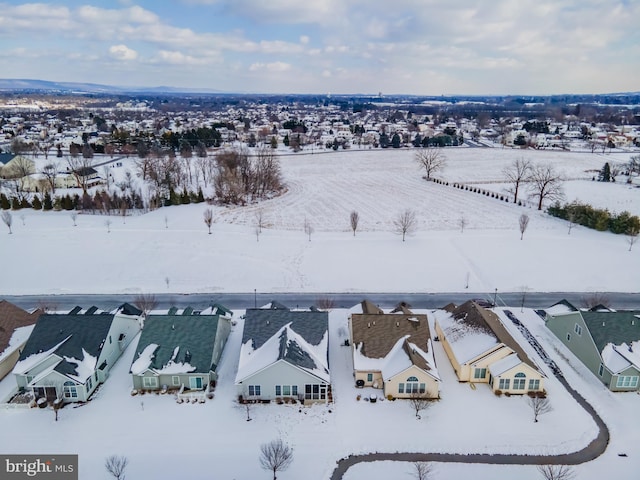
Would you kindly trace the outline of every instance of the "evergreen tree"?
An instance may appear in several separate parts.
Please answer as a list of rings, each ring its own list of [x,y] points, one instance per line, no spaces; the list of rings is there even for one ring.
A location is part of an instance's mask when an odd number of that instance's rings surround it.
[[[185,185],[185,187],[183,187],[183,191],[180,197],[180,203],[183,204],[189,204],[190,202],[190,197],[188,192]]]
[[[197,202],[195,203],[201,203],[205,201],[202,189],[199,186],[197,194]]]
[[[3,193],[1,194],[0,195],[0,208],[4,209],[2,210],[6,210],[10,209],[11,205],[9,200],[5,194]]]
[[[393,149],[394,148],[400,148],[401,144],[401,139],[398,133],[395,133],[393,136],[391,141]]]
[[[20,207],[23,208],[31,208],[32,206],[31,204],[25,196],[20,202]]]
[[[19,199],[16,197],[12,197],[11,200],[11,208],[14,210],[18,210],[21,208]]]
[[[61,205],[63,209],[68,210],[72,210],[73,208],[73,202],[69,194],[67,194],[62,200]]]
[[[44,196],[43,205],[43,210],[48,211],[53,209],[52,199],[50,193],[47,191]]]
[[[610,182],[612,177],[611,178],[611,173],[610,166],[608,162],[606,162],[601,170],[599,174],[599,181],[606,182]]]
[[[276,149],[277,149],[278,145],[278,141],[275,135],[271,139],[270,144],[271,148]]]
[[[42,208],[42,204],[39,198],[39,196],[35,195],[33,200],[32,203],[32,208],[35,210],[41,210]]]
[[[56,211],[60,211],[62,208],[62,202],[61,197],[57,196],[56,196],[53,201],[53,209]]]

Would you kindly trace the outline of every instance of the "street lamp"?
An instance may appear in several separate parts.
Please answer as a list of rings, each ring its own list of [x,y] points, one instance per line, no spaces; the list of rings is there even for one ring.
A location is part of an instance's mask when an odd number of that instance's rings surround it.
[[[254,308],[257,308],[257,291],[254,287]]]
[[[493,305],[495,308],[496,304],[497,293],[498,289],[496,287],[494,293]]]

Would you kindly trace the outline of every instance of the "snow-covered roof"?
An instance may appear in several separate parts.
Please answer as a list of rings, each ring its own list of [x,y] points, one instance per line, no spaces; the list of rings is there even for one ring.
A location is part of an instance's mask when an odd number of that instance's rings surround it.
[[[66,370],[60,373],[66,373],[67,376],[83,384],[95,371],[97,364],[97,357],[90,354],[83,348],[82,351],[83,355],[82,359],[78,359],[65,356],[64,359],[68,364],[75,364],[75,373],[70,373]],[[56,368],[56,372],[60,370]]]
[[[492,376],[496,377],[509,370],[523,363],[516,353],[512,353],[504,358],[491,364],[490,364],[488,368]]]
[[[11,355],[25,342],[26,342],[34,327],[34,325],[26,325],[28,326],[19,327],[15,329],[9,340],[8,344],[4,350],[0,352],[0,363],[6,358]]]
[[[251,338],[242,344],[236,378],[236,383],[242,382],[246,378],[262,370],[279,361],[285,361],[327,382],[330,380],[327,356],[328,350],[328,331],[326,331],[321,341],[317,344],[312,344],[292,328],[292,324],[288,323],[258,347],[254,349],[254,343]]]
[[[624,343],[617,345],[610,343],[606,345],[601,353],[603,363],[612,373],[617,374],[633,366],[640,371],[640,341],[635,341],[630,344]]]
[[[492,349],[498,346],[499,342],[496,336],[486,329],[478,328],[473,325],[467,323],[462,319],[457,319],[452,315],[445,311],[436,311],[436,320],[443,332],[455,356],[459,363],[463,364]]]

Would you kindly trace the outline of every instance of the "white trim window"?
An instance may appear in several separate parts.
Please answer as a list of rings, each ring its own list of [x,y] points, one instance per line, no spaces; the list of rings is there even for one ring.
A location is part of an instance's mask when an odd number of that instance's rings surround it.
[[[487,370],[486,368],[475,368],[474,371],[474,379],[482,379],[486,378],[486,374]]]
[[[603,376],[604,368],[603,364],[601,363],[600,363],[598,371],[599,376]]]
[[[582,327],[578,324],[576,323],[574,327],[574,330],[577,335],[581,336],[582,331]]]
[[[518,390],[523,390],[525,389],[526,381],[526,375],[520,372],[515,374],[513,384],[513,389]]]
[[[529,379],[529,390],[531,391],[535,391],[539,390],[540,386],[540,380],[538,379]]]
[[[143,388],[157,388],[158,386],[158,379],[159,378],[155,377],[144,376],[143,379]]]
[[[499,389],[502,390],[508,390],[510,387],[510,379],[508,378],[504,378],[499,379]]]
[[[618,376],[617,378],[617,382],[616,387],[621,388],[636,388],[638,387],[638,383],[639,377],[637,376]]]
[[[251,397],[259,397],[261,394],[261,386],[259,385],[249,385],[248,388],[248,395]]]
[[[203,377],[199,376],[192,376],[194,377],[189,377],[189,383],[190,389],[202,389],[204,384]]]
[[[66,381],[63,386],[63,392],[64,398],[70,399],[74,399],[78,398],[77,387],[75,383],[71,381]]]
[[[172,376],[172,385],[175,386],[180,386],[180,377],[178,376]]]

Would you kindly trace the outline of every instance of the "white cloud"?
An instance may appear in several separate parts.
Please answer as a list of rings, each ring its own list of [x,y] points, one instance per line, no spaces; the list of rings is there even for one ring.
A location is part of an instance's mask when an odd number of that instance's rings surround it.
[[[254,71],[283,72],[291,69],[291,65],[284,62],[279,61],[277,62],[266,63],[258,62],[254,63],[250,65],[249,70]]]
[[[179,51],[160,50],[157,55],[152,62],[159,63],[165,63],[175,65],[203,65],[208,63],[209,59],[205,58],[197,58],[183,53]]]
[[[123,44],[114,45],[109,48],[109,54],[114,58],[118,60],[129,61],[134,60],[138,57],[138,53],[134,50],[130,48]]]
[[[301,44],[305,45],[309,43],[310,39],[309,36],[305,35],[301,35],[299,38]]]

